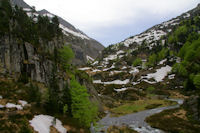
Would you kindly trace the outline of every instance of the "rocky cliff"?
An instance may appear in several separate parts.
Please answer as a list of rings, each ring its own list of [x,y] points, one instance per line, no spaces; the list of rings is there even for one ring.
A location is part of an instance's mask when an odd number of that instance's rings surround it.
[[[101,52],[104,48],[104,46],[95,40],[89,37],[84,33],[65,20],[58,16],[59,21],[60,25],[59,25],[63,32],[65,36],[65,39],[64,43],[67,44],[71,44],[72,46],[72,48],[75,54],[75,58],[73,62],[73,64],[78,65],[82,65],[88,62],[89,60],[97,58],[101,53]],[[54,14],[49,12],[46,10],[36,11],[26,3],[22,0],[11,0],[11,3],[20,7],[25,11],[26,11],[29,16],[34,18],[34,16],[39,16],[37,15],[46,16],[51,20],[55,15]]]

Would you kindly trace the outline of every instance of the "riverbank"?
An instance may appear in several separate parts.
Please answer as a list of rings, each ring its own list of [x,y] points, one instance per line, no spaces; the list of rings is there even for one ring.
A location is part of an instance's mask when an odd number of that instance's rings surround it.
[[[109,115],[108,113],[107,116],[102,119],[97,123],[98,127],[97,129],[96,127],[97,132],[106,132],[109,127],[111,126],[115,126],[120,127],[124,125],[125,125],[138,132],[143,133],[147,133],[145,132],[152,133],[162,133],[162,131],[158,129],[153,128],[148,125],[149,124],[145,122],[146,117],[148,117],[152,115],[163,111],[164,110],[178,108],[183,102],[183,100],[179,99],[180,100],[172,99],[171,100],[171,101],[175,101],[179,104],[170,106],[146,110],[135,113],[125,115],[118,117],[111,117],[110,113]]]
[[[153,115],[146,118],[146,121],[150,126],[154,128],[158,128],[164,131],[174,133],[199,133],[200,131],[200,124],[195,122],[188,118],[187,113],[187,112],[184,108],[180,107],[181,108],[178,108],[170,110],[166,110],[160,113],[156,114]]]

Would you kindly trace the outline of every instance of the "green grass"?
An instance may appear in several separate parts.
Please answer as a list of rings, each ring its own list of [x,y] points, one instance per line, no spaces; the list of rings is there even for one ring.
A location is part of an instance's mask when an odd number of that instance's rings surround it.
[[[127,114],[130,114],[136,112],[142,111],[148,109],[152,109],[154,108],[167,106],[174,105],[177,103],[175,102],[170,101],[166,100],[162,100],[152,99],[150,100],[140,100],[133,102],[126,103],[118,107],[111,109],[112,114],[115,116],[119,116]]]

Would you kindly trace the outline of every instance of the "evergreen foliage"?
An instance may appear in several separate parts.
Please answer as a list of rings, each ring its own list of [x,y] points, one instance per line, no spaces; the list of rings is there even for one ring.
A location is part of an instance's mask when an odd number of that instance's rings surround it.
[[[183,21],[180,26],[176,29],[174,33],[172,33],[168,40],[168,41],[172,43],[172,42],[170,39],[173,35],[176,39],[173,40],[174,45],[177,46],[177,44],[182,43],[183,45],[180,49],[178,55],[181,59],[182,60],[180,63],[176,63],[173,67],[173,71],[177,73],[180,77],[184,77],[185,79],[184,84],[184,88],[187,89],[199,89],[199,84],[200,80],[199,76],[200,70],[200,35],[196,32],[200,30],[200,26],[199,22],[200,22],[199,16],[194,17],[186,21]]]
[[[132,64],[134,67],[138,66],[142,64],[142,60],[140,58],[136,58],[133,62]]]
[[[71,80],[70,85],[70,91],[72,103],[71,104],[71,108],[72,116],[77,119],[78,119],[80,123],[82,123],[83,126],[90,127],[91,122],[93,122],[95,117],[96,117],[97,113],[97,107],[93,104],[90,102],[88,93],[87,92],[87,88],[86,90],[85,86],[80,85],[75,79],[74,76]]]
[[[66,70],[69,66],[69,65],[74,57],[74,54],[72,50],[69,45],[65,46],[63,48],[59,49],[58,54],[58,58],[59,62],[64,70]]]

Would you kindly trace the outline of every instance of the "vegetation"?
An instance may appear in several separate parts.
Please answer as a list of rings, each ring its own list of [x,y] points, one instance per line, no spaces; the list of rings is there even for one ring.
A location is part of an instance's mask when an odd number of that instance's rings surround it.
[[[163,100],[152,99],[148,100],[139,100],[134,102],[126,103],[118,107],[111,109],[111,111],[115,117],[115,115],[119,116],[132,113],[142,111],[147,109],[151,109],[154,108],[167,106],[176,104],[176,102],[169,101],[167,100]]]
[[[112,126],[107,129],[107,133],[138,133],[138,132],[134,130],[129,128],[130,127],[124,126],[120,127],[114,126]]]
[[[165,58],[169,55],[169,49],[164,47],[162,49],[156,53],[154,53],[149,56],[148,61],[146,64],[147,66],[151,67],[155,66],[158,62]]]
[[[188,90],[195,89],[199,89],[199,82],[200,64],[199,59],[200,61],[200,35],[195,32],[196,30],[197,32],[200,28],[198,23],[199,21],[199,17],[194,17],[189,20],[182,22],[182,25],[176,29],[174,33],[170,36],[174,36],[176,39],[175,38],[172,42],[169,37],[169,42],[173,43],[176,50],[178,48],[181,50],[178,52],[178,56],[183,60],[179,63],[174,64],[173,68],[173,72],[177,73],[180,77],[184,77],[185,81],[184,82],[184,88]],[[178,44],[183,44],[183,46],[182,47]]]
[[[161,129],[161,130],[172,133],[195,133],[200,132],[200,126],[197,124],[187,119],[185,112],[183,109],[179,108],[179,109],[166,110],[160,113],[156,114],[153,115],[146,118],[146,120],[152,127]]]
[[[140,58],[136,58],[133,62],[134,63],[132,63],[134,67],[138,66],[142,64],[142,60]]]
[[[59,24],[58,19],[55,15],[54,19],[53,17],[51,22],[48,18],[49,17],[45,17],[39,16],[37,17],[33,15],[33,17],[28,17],[25,11],[17,6],[13,9],[10,4],[8,0],[2,0],[4,1],[0,1],[0,17],[5,19],[1,19],[0,22],[0,35],[11,35],[19,40],[23,40],[24,42],[28,42],[37,47],[41,47],[41,45],[38,45],[42,42],[39,40],[43,40],[45,42],[51,41],[52,40],[57,37],[57,38],[62,35],[61,29],[59,28]],[[34,21],[34,18],[37,18],[37,21]],[[34,11],[31,12],[34,14]]]
[[[68,44],[67,46],[63,46],[63,48],[61,49],[59,49],[58,54],[58,58],[59,62],[64,70],[65,70],[69,69],[69,65],[74,57],[74,54],[72,50]]]
[[[84,126],[89,127],[90,127],[91,122],[94,122],[94,120],[97,115],[97,108],[94,104],[90,102],[88,92],[87,94],[87,89],[83,86],[78,83],[75,79],[74,77],[71,79],[70,86],[71,104],[67,105],[70,109],[71,108],[71,112],[73,117],[79,120],[79,122],[83,124]],[[71,107],[69,107],[70,105]],[[65,107],[66,109],[66,106]]]
[[[149,93],[154,93],[152,92],[156,89],[153,87],[149,87],[145,90]]]

